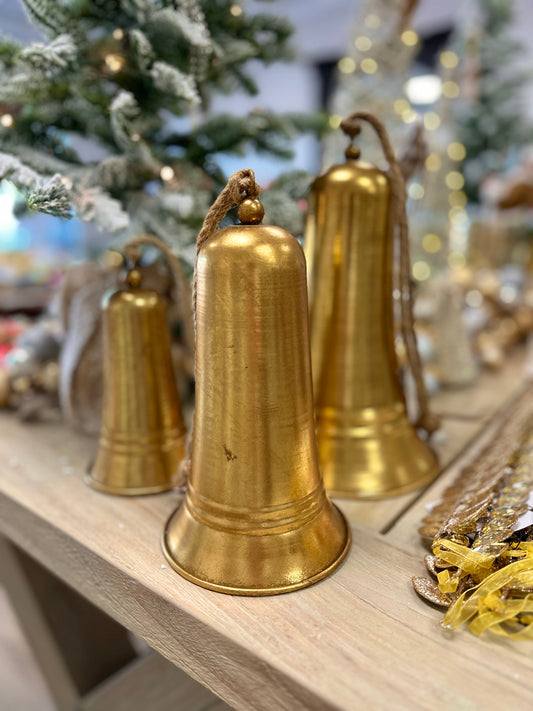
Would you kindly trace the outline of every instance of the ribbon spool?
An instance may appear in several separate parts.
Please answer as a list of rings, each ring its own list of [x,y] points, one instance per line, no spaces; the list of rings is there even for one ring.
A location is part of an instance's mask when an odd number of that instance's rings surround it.
[[[190,471],[185,499],[166,525],[162,547],[169,562],[182,576],[203,587],[230,594],[259,596],[280,593],[304,587],[325,577],[339,565],[349,549],[350,531],[341,513],[327,499],[319,470],[313,411],[304,253],[295,238],[280,228],[260,225],[263,214],[252,170],[234,174],[208,214],[198,240],[194,297],[196,320],[196,406],[191,444]],[[214,230],[233,203],[239,203],[240,225]]]

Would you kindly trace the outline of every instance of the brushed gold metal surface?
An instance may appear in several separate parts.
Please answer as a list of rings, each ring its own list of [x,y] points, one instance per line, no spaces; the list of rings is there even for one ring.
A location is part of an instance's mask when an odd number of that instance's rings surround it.
[[[185,500],[168,522],[163,539],[164,552],[172,566],[184,577],[206,588],[237,595],[263,595],[280,593],[304,587],[326,576],[340,564],[349,549],[350,531],[343,517],[326,496],[319,468],[313,411],[305,266],[304,254],[296,239],[282,229],[257,225],[242,225],[224,228],[215,233],[201,249],[197,264],[197,310],[196,399],[191,469]]]
[[[392,288],[393,242],[390,215],[390,187],[387,175],[375,166],[350,158],[343,164],[334,166],[313,184],[305,237],[310,299],[311,347],[314,391],[320,461],[327,490],[332,495],[353,498],[377,498],[405,493],[431,480],[437,474],[437,460],[430,448],[421,440],[407,419],[404,394],[399,379],[393,337],[393,311]]]
[[[87,480],[90,485],[106,493],[129,495],[151,494],[167,490],[174,486],[179,463],[183,457],[185,432],[171,358],[169,333],[164,299],[154,291],[137,286],[137,280],[132,278],[130,288],[121,289],[105,297],[103,306],[104,396],[101,432],[97,457]]]

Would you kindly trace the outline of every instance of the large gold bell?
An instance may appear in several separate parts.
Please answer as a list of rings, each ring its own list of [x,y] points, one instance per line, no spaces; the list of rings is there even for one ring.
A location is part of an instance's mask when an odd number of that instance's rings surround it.
[[[340,564],[350,545],[350,531],[342,515],[327,499],[319,470],[313,413],[305,263],[303,252],[295,238],[280,228],[249,224],[223,228],[216,232],[200,251],[197,263],[197,292],[196,407],[193,433],[191,471],[184,501],[168,522],[164,536],[163,549],[172,566],[183,576],[201,586],[221,592],[242,595],[263,595],[281,593],[305,587],[325,577]],[[247,206],[250,222],[256,221],[256,210]]]
[[[315,181],[311,193],[305,245],[309,271],[311,346],[314,391],[320,461],[327,490],[334,496],[354,498],[376,498],[401,494],[422,486],[437,474],[437,460],[430,448],[421,440],[407,418],[404,395],[399,379],[393,336],[393,228],[390,209],[391,188],[388,175],[373,165],[357,160],[358,151],[352,146],[347,152],[347,162],[333,167]]]
[[[127,495],[151,494],[167,490],[174,486],[179,464],[184,454],[185,431],[172,363],[165,300],[153,290],[140,288],[140,273],[134,268],[127,276],[128,286],[105,297],[103,307],[104,393],[102,424],[97,457],[87,480],[95,488],[107,493]]]

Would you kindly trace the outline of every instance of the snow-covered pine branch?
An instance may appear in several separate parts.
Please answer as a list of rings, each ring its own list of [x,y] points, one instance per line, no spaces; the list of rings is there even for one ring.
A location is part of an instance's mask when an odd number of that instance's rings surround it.
[[[134,29],[129,32],[130,43],[132,48],[135,53],[138,67],[143,71],[148,71],[154,60],[154,52],[151,44],[145,33],[138,29]]]
[[[6,179],[12,182],[18,187],[24,189],[28,189],[37,183],[42,182],[42,177],[37,172],[25,165],[17,158],[11,155],[4,153],[0,153],[0,180]]]
[[[121,232],[129,226],[130,220],[128,213],[124,210],[120,202],[98,187],[91,187],[74,196],[74,200],[76,207],[78,217],[87,222],[94,222],[103,231],[110,233],[116,233]]]
[[[16,157],[25,166],[31,169],[40,176],[48,176],[56,174],[69,177],[74,180],[81,177],[85,169],[78,165],[74,165],[66,162],[46,153],[37,151],[31,146],[22,143],[9,141],[0,141],[0,151],[11,154],[11,157]]]
[[[56,216],[68,218],[72,217],[70,198],[59,174],[55,174],[51,178],[42,176],[15,157],[5,153],[0,153],[0,180],[7,179],[26,194],[26,201],[29,208]]]
[[[151,0],[119,0],[121,6],[125,12],[136,19],[141,24],[145,23],[147,18],[152,11],[153,7]]]
[[[77,48],[73,38],[68,34],[62,34],[55,38],[50,44],[34,43],[25,48],[21,51],[17,62],[25,66],[28,70],[52,78],[58,75],[76,60],[77,54]]]
[[[43,97],[48,97],[51,85],[59,79],[65,71],[71,67],[76,60],[78,49],[72,36],[68,34],[61,34],[49,44],[34,43],[23,49],[16,59],[16,67],[7,76],[0,86],[0,101],[27,102],[30,98],[36,101]]]
[[[154,158],[146,142],[142,140],[137,128],[136,120],[140,114],[140,108],[135,98],[131,92],[122,90],[114,98],[110,106],[111,127],[116,144],[129,157],[134,157],[139,164],[146,166],[150,166],[155,169],[157,162]]]
[[[68,26],[69,13],[64,10],[61,3],[56,0],[22,0],[24,7],[29,18],[45,32],[48,36],[55,37],[65,32]]]
[[[200,100],[193,77],[185,74],[165,62],[159,61],[155,61],[150,72],[155,85],[159,90],[167,93],[172,94],[178,98],[182,98],[194,105],[198,104]]]
[[[149,22],[149,26],[155,30],[163,30],[167,32],[172,31],[179,36],[183,36],[191,45],[201,48],[207,48],[211,46],[211,41],[208,29],[204,21],[194,21],[184,12],[170,8],[163,8],[154,12],[151,16]]]
[[[140,108],[133,94],[129,91],[121,90],[115,97],[111,103],[110,108],[110,118],[114,139],[118,147],[124,151],[130,153],[136,150],[136,135],[133,123],[140,113]]]
[[[71,201],[60,175],[54,175],[53,177],[30,190],[26,197],[26,202],[29,209],[49,214],[57,217],[61,217],[69,219],[73,217]]]

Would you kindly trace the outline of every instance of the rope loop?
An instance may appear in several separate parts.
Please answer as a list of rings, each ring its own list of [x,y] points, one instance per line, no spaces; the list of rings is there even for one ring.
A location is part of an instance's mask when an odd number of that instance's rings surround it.
[[[156,247],[166,258],[179,290],[181,311],[181,315],[184,326],[184,343],[189,350],[194,356],[195,348],[195,343],[191,299],[191,290],[180,260],[173,252],[167,244],[159,238],[154,235],[145,234],[137,237],[128,242],[123,249],[125,259],[133,264],[139,264],[142,255],[139,248],[144,245],[148,245]]]
[[[406,209],[407,191],[400,164],[396,156],[387,131],[383,123],[372,113],[365,111],[359,111],[351,114],[341,122],[341,129],[351,140],[361,132],[361,121],[365,121],[373,127],[380,141],[384,155],[389,165],[388,175],[391,188],[391,212],[395,232],[399,241],[400,265],[399,284],[401,297],[401,329],[409,364],[415,382],[419,411],[415,425],[425,430],[430,435],[440,427],[440,419],[430,411],[429,400],[423,377],[422,365],[417,345],[414,323],[412,284],[410,274],[409,232]]]

